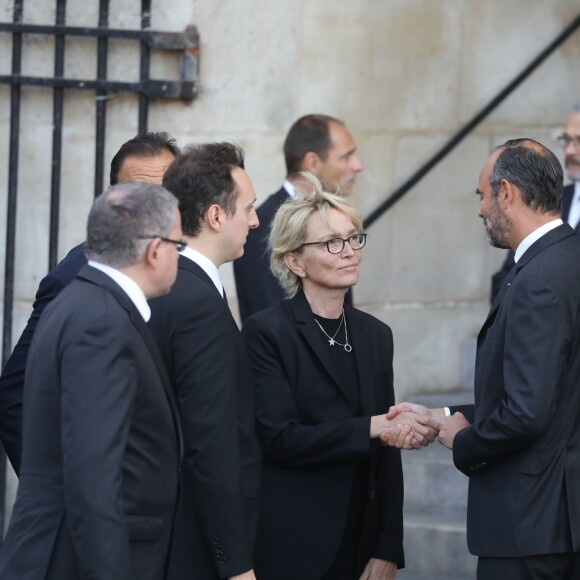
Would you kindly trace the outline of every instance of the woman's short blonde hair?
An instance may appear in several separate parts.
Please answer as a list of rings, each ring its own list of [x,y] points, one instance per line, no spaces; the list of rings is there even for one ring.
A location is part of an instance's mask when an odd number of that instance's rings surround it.
[[[271,225],[268,246],[270,253],[270,269],[279,282],[288,298],[292,297],[302,289],[302,279],[291,271],[285,263],[284,258],[288,252],[303,252],[302,246],[306,241],[307,229],[309,218],[318,211],[328,225],[332,225],[329,210],[335,209],[348,216],[357,232],[362,232],[363,224],[359,213],[345,198],[337,194],[324,191],[320,182],[313,174],[304,172],[301,175],[305,184],[296,188],[297,199],[288,199],[278,210]]]

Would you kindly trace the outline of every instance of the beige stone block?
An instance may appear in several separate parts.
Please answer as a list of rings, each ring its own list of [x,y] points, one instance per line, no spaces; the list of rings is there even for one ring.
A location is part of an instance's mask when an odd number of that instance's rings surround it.
[[[454,390],[460,386],[461,374],[461,350],[466,338],[476,336],[489,308],[487,303],[464,303],[456,305],[437,304],[427,308],[417,305],[411,305],[400,308],[393,306],[363,308],[390,326],[394,336],[394,366],[396,399],[401,402],[411,394],[422,393],[432,393]]]
[[[5,33],[0,35],[0,75],[10,75],[12,70],[12,42],[11,35]],[[3,84],[0,88],[6,87]],[[11,18],[8,20],[11,21]]]
[[[163,0],[153,0],[151,14],[152,28],[157,30],[170,31],[177,31],[183,29],[185,23],[190,24],[195,24],[198,17],[199,8],[206,9],[204,0],[189,0],[186,2],[166,2]],[[232,0],[228,0],[222,3],[224,6],[232,3]]]
[[[193,103],[185,106],[178,104],[163,108],[158,119],[161,125],[166,125],[164,116],[179,115],[182,131],[191,133],[218,131],[227,133],[234,131],[261,131],[286,129],[295,115],[298,86],[295,73],[297,69],[297,41],[300,29],[300,13],[289,3],[254,2],[244,1],[200,3],[193,14],[201,36],[201,90],[199,98]]]
[[[489,39],[483,50],[481,43],[465,41],[463,52],[461,94],[461,116],[465,121],[485,105],[523,70],[565,27],[577,14],[577,4],[568,0],[538,0],[530,10],[530,3],[525,0],[514,0],[501,4],[494,2],[466,2],[464,33],[466,39],[482,38]],[[576,72],[580,48],[575,35],[545,62],[493,113],[488,122],[498,126],[543,123],[559,123],[580,91],[580,80]]]
[[[67,25],[76,26],[97,27],[99,22],[99,2],[67,2],[66,9],[66,15]],[[136,6],[133,2],[133,7],[129,10],[132,12],[136,10]],[[118,1],[111,3],[113,7],[119,3]],[[34,1],[38,4],[38,0]]]
[[[444,128],[456,125],[460,73],[459,69],[462,57],[462,22],[464,1],[458,0],[444,0],[436,2],[425,0],[400,0],[393,2],[370,2],[366,20],[366,33],[371,38],[367,53],[363,55],[360,65],[368,69],[368,76],[363,104],[365,129],[374,128],[423,131],[438,128]]]
[[[283,151],[283,141],[286,133],[278,133],[252,133],[245,137],[241,135],[237,142],[242,146],[246,154],[246,170],[251,179],[257,194],[256,208],[260,205],[273,193],[279,190],[285,177],[286,173]]]
[[[25,122],[20,125],[20,154],[19,158],[15,261],[17,265],[15,276],[15,297],[30,299],[34,297],[39,280],[45,275],[48,269],[48,239],[50,207],[51,152],[52,127],[47,124],[36,123],[30,124]],[[23,108],[23,120],[27,117],[26,104]]]
[[[368,33],[368,1],[330,3],[326,0],[318,0],[303,3],[299,83],[300,89],[300,108],[299,115],[313,112],[329,114],[345,120],[354,127],[360,124],[358,118],[367,103],[365,96],[368,83],[368,59],[371,52],[371,37]]]
[[[356,125],[367,130],[388,129],[427,129],[443,127],[455,118],[458,99],[458,68],[461,57],[461,34],[462,2],[455,0],[432,2],[421,0],[402,0],[391,2],[375,2],[359,3],[353,12],[351,3],[343,3],[344,13],[343,26],[334,39],[336,46],[319,60],[328,70],[311,90],[317,100],[323,94],[330,103],[350,117],[357,116]],[[305,93],[313,81],[305,71]],[[315,70],[310,76],[318,78],[321,72]],[[323,2],[313,3],[320,6],[323,13]]]
[[[69,108],[69,122],[63,135],[63,170],[61,175],[62,185],[59,216],[60,221],[59,228],[58,259],[62,259],[72,248],[86,239],[86,224],[88,213],[94,197],[95,163],[94,123],[84,123]],[[109,169],[111,157],[105,156],[105,166],[104,187],[109,184]]]
[[[358,176],[352,196],[350,200],[360,212],[364,218],[377,208],[394,191],[395,168],[396,138],[389,132],[371,133],[358,132],[353,136],[357,145],[357,153],[363,164],[364,170]]]
[[[489,295],[489,275],[486,258],[487,246],[484,229],[478,218],[478,199],[474,194],[480,169],[487,157],[489,149],[487,138],[473,137],[468,139],[391,209],[386,219],[382,218],[370,228],[369,247],[365,249],[365,260],[359,293],[364,301],[425,302],[444,300],[482,300]],[[415,159],[424,157],[427,150],[432,151],[438,147],[440,139],[424,138],[408,138],[400,141],[397,152],[397,171],[408,176]]]
[[[10,88],[0,84],[0,125],[5,130],[0,130],[0,232],[4,232],[0,237],[0,273],[4,273],[6,242],[6,226],[7,214],[8,192],[9,148],[10,131],[9,127],[10,105]],[[0,296],[4,296],[3,287],[3,275],[0,284]]]
[[[53,3],[43,2],[36,0],[31,1],[33,2],[23,2],[23,21],[32,24],[42,24],[53,23],[55,19],[55,7]],[[10,22],[12,21],[13,11],[13,2],[10,10]]]

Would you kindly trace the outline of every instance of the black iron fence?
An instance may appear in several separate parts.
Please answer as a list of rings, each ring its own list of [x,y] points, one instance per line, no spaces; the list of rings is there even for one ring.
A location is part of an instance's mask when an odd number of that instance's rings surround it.
[[[98,27],[75,27],[66,25],[66,0],[55,0],[55,25],[34,25],[23,22],[24,0],[14,0],[12,23],[0,23],[0,34],[12,34],[12,65],[10,75],[0,75],[0,84],[10,85],[10,127],[7,196],[2,358],[2,367],[11,353],[14,290],[16,223],[18,192],[17,180],[19,159],[20,111],[22,91],[27,87],[38,87],[52,90],[53,102],[52,169],[51,178],[48,269],[52,269],[57,263],[61,179],[64,96],[66,90],[94,91],[95,95],[96,136],[95,143],[94,191],[97,196],[103,189],[107,102],[109,95],[117,93],[133,93],[138,101],[137,133],[147,132],[149,104],[151,99],[174,99],[189,101],[195,99],[198,90],[199,36],[195,26],[188,26],[182,33],[151,31],[151,0],[141,0],[141,29],[135,30],[109,28],[109,0],[100,0]],[[138,43],[140,56],[139,79],[134,82],[120,82],[107,79],[109,42],[116,39]],[[65,77],[66,40],[70,37],[96,38],[97,64],[94,78],[78,79]],[[54,38],[54,75],[50,77],[22,76],[23,50],[28,39],[39,35]],[[175,80],[160,80],[150,78],[152,51],[172,51],[179,60],[179,78]],[[0,498],[4,498],[4,474],[5,458],[0,448]],[[3,510],[0,510],[0,537],[3,527]]]

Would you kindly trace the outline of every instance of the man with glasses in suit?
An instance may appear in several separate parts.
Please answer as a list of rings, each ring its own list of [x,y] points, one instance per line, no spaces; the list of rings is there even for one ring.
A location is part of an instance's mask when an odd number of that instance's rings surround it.
[[[72,249],[60,263],[41,280],[33,306],[33,311],[22,334],[5,366],[0,377],[0,439],[17,475],[20,470],[22,439],[21,433],[23,388],[26,363],[30,346],[37,324],[44,309],[75,277],[79,271],[87,262],[84,251],[84,244],[82,243]],[[160,184],[166,169],[180,152],[174,138],[165,132],[139,134],[123,144],[111,161],[110,178],[110,185],[131,181],[141,181]]]

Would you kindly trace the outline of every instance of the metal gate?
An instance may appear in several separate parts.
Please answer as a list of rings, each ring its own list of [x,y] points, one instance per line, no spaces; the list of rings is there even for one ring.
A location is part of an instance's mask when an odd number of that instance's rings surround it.
[[[23,22],[24,0],[14,0],[12,23],[0,23],[0,33],[12,34],[12,63],[10,75],[0,75],[0,83],[10,85],[10,126],[6,224],[6,256],[5,260],[2,359],[2,367],[10,355],[13,313],[17,200],[21,93],[24,87],[45,87],[53,92],[53,130],[52,137],[49,242],[48,268],[52,269],[57,263],[62,155],[64,90],[95,91],[96,136],[94,172],[94,192],[96,196],[103,191],[104,157],[106,126],[107,99],[112,93],[133,93],[138,100],[138,117],[135,124],[137,133],[147,132],[150,99],[176,99],[190,102],[198,95],[199,35],[195,26],[189,26],[181,33],[151,31],[151,0],[140,0],[141,28],[137,30],[109,28],[109,0],[100,0],[98,24],[95,28],[66,26],[66,0],[55,0],[55,25],[32,25]],[[83,37],[96,39],[96,73],[93,79],[73,79],[64,77],[66,37]],[[113,39],[138,43],[140,55],[139,80],[135,82],[107,81],[109,42]],[[34,77],[21,75],[23,47],[29,37],[42,35],[54,38],[54,75],[50,77]],[[159,80],[150,78],[151,55],[154,50],[171,51],[179,58],[179,80]],[[5,491],[4,486],[5,456],[0,448],[0,504],[4,503]],[[2,534],[4,512],[0,509],[0,538]]]

